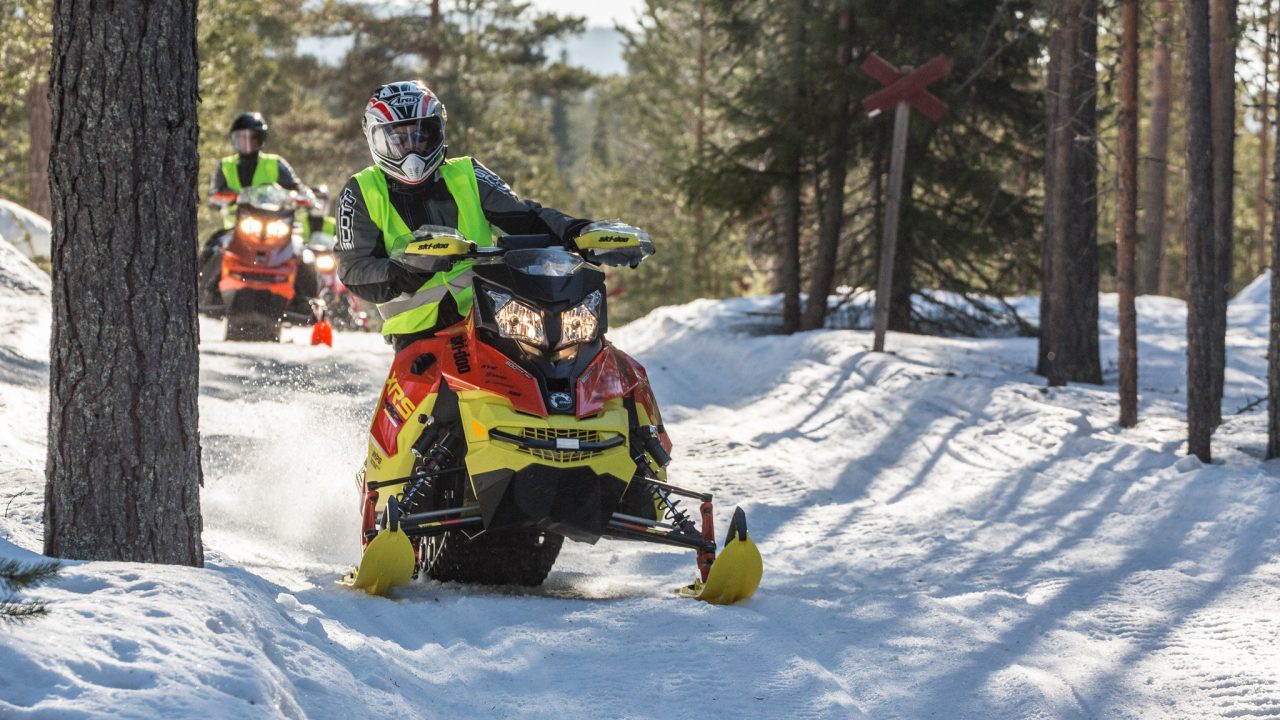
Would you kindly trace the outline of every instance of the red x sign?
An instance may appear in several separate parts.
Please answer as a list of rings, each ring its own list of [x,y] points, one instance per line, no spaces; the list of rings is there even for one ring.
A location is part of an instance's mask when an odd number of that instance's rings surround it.
[[[925,89],[928,85],[948,75],[952,68],[944,55],[940,55],[908,73],[903,73],[873,52],[861,66],[862,70],[886,87],[863,100],[864,111],[873,116],[902,102],[906,102],[937,123],[948,106]]]

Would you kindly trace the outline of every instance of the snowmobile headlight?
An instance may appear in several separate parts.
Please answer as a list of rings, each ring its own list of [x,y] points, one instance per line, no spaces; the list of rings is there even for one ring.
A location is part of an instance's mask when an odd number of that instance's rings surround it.
[[[590,341],[595,337],[598,326],[598,315],[602,294],[598,290],[588,295],[583,302],[561,314],[561,341],[557,347],[562,348],[568,346]]]
[[[258,218],[251,217],[245,217],[239,221],[238,227],[241,233],[257,237],[262,230],[263,226],[262,222]]]
[[[291,227],[289,223],[282,220],[276,220],[268,223],[266,229],[269,238],[278,239],[289,235],[291,231]]]
[[[546,347],[547,341],[542,317],[536,310],[518,301],[511,300],[502,305],[496,313],[495,319],[501,336],[507,338],[525,342],[540,347]]]
[[[316,269],[325,272],[332,271],[336,266],[336,262],[334,256],[325,254],[316,256],[315,265]]]

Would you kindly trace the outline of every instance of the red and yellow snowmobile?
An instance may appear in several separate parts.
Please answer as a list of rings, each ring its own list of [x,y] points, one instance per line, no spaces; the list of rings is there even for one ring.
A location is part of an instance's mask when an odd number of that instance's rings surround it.
[[[565,538],[594,544],[601,537],[672,545],[695,551],[699,576],[679,594],[722,605],[750,598],[759,586],[763,566],[741,509],[735,510],[724,545],[717,554],[711,494],[683,488],[666,481],[671,445],[643,367],[604,338],[607,325],[605,275],[593,265],[633,264],[653,251],[647,237],[611,232],[607,223],[577,239],[577,253],[555,244],[548,235],[498,237],[495,247],[476,247],[448,228],[423,227],[395,259],[410,267],[445,256],[469,264],[473,300],[464,320],[398,351],[374,412],[366,462],[358,477],[361,490],[363,554],[359,566],[341,582],[379,595],[422,574],[439,581],[539,586],[551,570]],[[682,499],[698,503],[694,513],[681,507]]]

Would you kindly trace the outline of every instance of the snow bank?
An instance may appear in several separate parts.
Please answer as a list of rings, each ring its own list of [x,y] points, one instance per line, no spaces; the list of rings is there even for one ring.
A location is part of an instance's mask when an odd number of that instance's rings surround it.
[[[1233,297],[1231,301],[1231,305],[1270,305],[1270,286],[1271,270],[1267,269]]]
[[[50,257],[51,224],[47,219],[11,201],[0,199],[0,237],[7,239],[28,258]]]

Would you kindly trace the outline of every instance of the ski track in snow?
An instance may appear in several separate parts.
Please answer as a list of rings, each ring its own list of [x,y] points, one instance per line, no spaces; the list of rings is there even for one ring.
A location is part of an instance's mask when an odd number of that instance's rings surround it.
[[[891,354],[870,354],[867,332],[825,331],[786,337],[753,334],[743,317],[769,300],[704,301],[659,310],[610,336],[647,366],[675,444],[672,481],[714,491],[721,534],[734,504],[743,506],[766,563],[758,597],[731,609],[678,600],[669,591],[693,577],[694,559],[684,551],[616,542],[568,543],[545,586],[529,590],[418,582],[383,600],[335,587],[334,580],[358,558],[355,471],[363,459],[366,421],[392,355],[377,337],[337,333],[335,350],[309,347],[304,329],[290,330],[280,346],[223,343],[218,322],[203,321],[201,419],[208,568],[201,570],[116,563],[68,563],[60,581],[29,594],[52,603],[48,620],[0,628],[0,717],[348,718],[354,714],[409,717],[1132,718],[1280,718],[1280,480],[1275,463],[1259,463],[1266,430],[1262,411],[1234,412],[1265,393],[1266,310],[1247,302],[1251,287],[1233,304],[1225,424],[1214,439],[1220,460],[1207,467],[1181,455],[1183,309],[1173,299],[1141,298],[1142,425],[1120,432],[1114,386],[1047,388],[1033,373],[1034,339],[945,339],[890,334]],[[30,558],[40,548],[48,308],[39,289],[6,294],[0,285],[0,451],[0,557]],[[1103,296],[1104,363],[1114,384],[1114,296]]]

